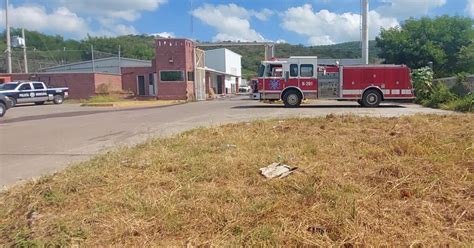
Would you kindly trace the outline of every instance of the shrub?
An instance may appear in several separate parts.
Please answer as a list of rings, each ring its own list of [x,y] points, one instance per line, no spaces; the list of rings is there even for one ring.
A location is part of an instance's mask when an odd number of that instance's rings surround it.
[[[413,86],[415,91],[416,101],[416,102],[420,103],[424,100],[429,98],[433,91],[434,86],[433,83],[433,72],[430,67],[425,67],[413,71],[412,74]]]
[[[431,93],[427,98],[421,99],[421,103],[422,105],[427,107],[438,108],[443,104],[445,104],[455,100],[457,100],[457,96],[450,91],[447,86],[443,83],[439,83],[435,85],[434,86]]]
[[[473,109],[474,103],[474,95],[471,93],[464,97],[447,103],[442,105],[441,108],[447,110],[452,110],[462,112],[474,112],[474,107]]]
[[[104,95],[109,95],[111,92],[110,88],[111,88],[110,84],[107,84],[103,83],[99,85],[98,84],[97,90],[97,94]]]

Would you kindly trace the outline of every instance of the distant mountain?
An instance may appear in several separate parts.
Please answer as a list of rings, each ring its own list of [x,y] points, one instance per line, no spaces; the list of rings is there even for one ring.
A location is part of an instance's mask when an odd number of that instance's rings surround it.
[[[318,58],[332,58],[336,59],[347,58],[361,58],[361,42],[347,42],[333,45],[319,46],[292,45],[290,44],[276,44],[275,49],[275,55],[279,58],[286,58],[292,56],[318,56]],[[227,48],[241,55],[242,55],[242,72],[244,78],[250,78],[255,75],[259,64],[264,58],[264,46],[234,46],[230,45],[225,47]],[[371,61],[376,61],[378,52],[375,45],[375,41],[370,41],[369,44],[370,49],[369,52]],[[219,47],[205,47],[205,50],[215,49]]]
[[[62,64],[92,59],[91,48],[93,45],[95,58],[117,56],[120,47],[122,57],[150,60],[154,57],[154,40],[155,36],[149,35],[129,35],[110,38],[108,37],[89,37],[81,41],[71,40],[67,40],[58,35],[48,35],[34,31],[26,31],[26,39],[28,50],[29,63],[30,71],[35,71],[41,68]],[[348,42],[339,44],[323,46],[311,46],[284,44],[276,44],[275,51],[276,57],[303,56],[317,56],[320,58],[360,58],[361,50],[360,42]],[[230,45],[225,47],[237,53],[242,55],[243,78],[249,78],[255,75],[260,61],[264,59],[264,46],[234,46]],[[20,72],[22,67],[22,49],[16,48],[13,53],[13,66],[15,72]],[[376,60],[378,52],[375,47],[375,41],[370,41],[370,50],[371,60]],[[4,32],[0,39],[0,48],[3,52],[6,49]],[[6,71],[5,61],[0,59],[0,71]],[[20,29],[12,29],[12,36],[21,34]],[[205,50],[213,49],[217,47],[206,47]]]

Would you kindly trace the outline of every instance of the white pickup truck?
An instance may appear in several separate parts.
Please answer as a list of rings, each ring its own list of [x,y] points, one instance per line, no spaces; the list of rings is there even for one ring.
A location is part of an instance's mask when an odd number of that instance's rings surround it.
[[[8,97],[12,103],[12,106],[14,106],[18,103],[34,103],[38,105],[44,104],[47,101],[51,101],[55,104],[62,104],[65,98],[68,98],[69,94],[69,89],[66,87],[58,88],[48,87],[45,83],[37,81],[15,81],[17,82],[12,82],[0,84],[0,93]]]

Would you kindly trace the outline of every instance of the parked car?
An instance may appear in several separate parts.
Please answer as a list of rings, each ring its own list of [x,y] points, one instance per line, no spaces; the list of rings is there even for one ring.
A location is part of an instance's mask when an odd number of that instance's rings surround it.
[[[12,101],[6,96],[0,93],[0,117],[3,117],[6,113],[8,109],[12,107]]]
[[[250,90],[252,90],[250,86],[244,85],[240,86],[239,87],[239,93],[248,93],[252,91]]]
[[[18,81],[16,82],[11,82],[3,84],[0,84],[0,93],[8,97],[12,101],[12,106],[14,106],[18,103],[34,103],[38,105],[44,104],[47,101],[51,101],[55,104],[62,104],[65,98],[68,98],[69,94],[68,95],[69,89],[66,87],[58,88],[48,87],[45,83],[37,81]]]

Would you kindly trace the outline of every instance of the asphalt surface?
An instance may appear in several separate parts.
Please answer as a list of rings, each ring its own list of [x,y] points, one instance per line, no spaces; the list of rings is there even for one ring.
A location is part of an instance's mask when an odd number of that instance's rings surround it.
[[[83,161],[117,147],[134,145],[145,141],[150,138],[163,137],[194,128],[199,127],[260,119],[325,116],[331,113],[341,115],[345,114],[392,117],[417,114],[449,114],[453,112],[426,108],[413,104],[383,104],[378,108],[362,108],[352,102],[320,101],[315,105],[305,105],[296,109],[288,109],[280,105],[270,105],[240,97],[236,97],[228,99],[180,104],[181,105],[126,109],[80,107],[76,104],[50,105],[37,106],[31,105],[19,106],[9,110],[4,118],[0,119],[0,186],[10,186],[16,183],[43,175],[52,173],[78,161]]]

